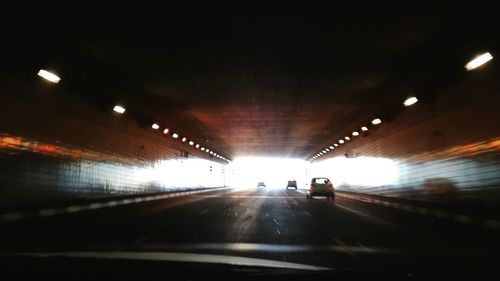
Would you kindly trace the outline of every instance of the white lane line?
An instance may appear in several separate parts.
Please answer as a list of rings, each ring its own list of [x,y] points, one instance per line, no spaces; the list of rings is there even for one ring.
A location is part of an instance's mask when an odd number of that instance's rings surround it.
[[[32,217],[45,217],[68,213],[73,213],[110,207],[122,206],[142,202],[144,202],[182,196],[189,194],[218,191],[225,189],[229,189],[229,187],[223,187],[217,188],[206,189],[188,192],[184,192],[172,193],[161,195],[140,197],[136,198],[131,198],[107,201],[108,202],[99,202],[81,205],[75,205],[59,208],[51,208],[41,209],[37,211],[34,211],[34,215],[30,212],[19,212],[0,214],[0,223],[16,221]]]
[[[355,214],[364,218],[371,222],[372,222],[393,227],[395,227],[396,226],[392,223],[387,221],[371,215],[361,211],[353,209],[342,204],[336,202],[335,205],[335,207],[337,207],[348,212]]]
[[[479,224],[484,227],[500,230],[500,222],[499,220],[480,218],[475,218],[471,216],[459,214],[454,214],[440,210],[432,209],[393,202],[378,200],[380,199],[373,199],[372,202],[361,196],[354,196],[349,194],[337,193],[338,196],[355,200],[372,203],[372,204],[384,206],[409,212],[418,214],[423,215],[433,216],[440,219],[450,219],[462,223]]]

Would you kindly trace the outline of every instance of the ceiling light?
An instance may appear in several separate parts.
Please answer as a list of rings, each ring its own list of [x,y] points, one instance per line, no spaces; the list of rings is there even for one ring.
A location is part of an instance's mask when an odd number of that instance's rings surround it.
[[[188,139],[185,137],[184,137],[182,138],[182,142],[184,142]]]
[[[122,114],[126,111],[125,108],[119,105],[115,105],[113,109],[115,112]]]
[[[356,131],[355,131],[351,134],[354,136],[359,136],[359,133]]]
[[[203,151],[206,149],[203,147],[200,149]]]
[[[472,70],[480,66],[493,59],[492,55],[488,52],[485,53],[476,57],[466,64],[465,67],[468,71]]]
[[[198,149],[200,147],[199,143],[198,145],[197,143],[195,147]]]
[[[210,151],[210,154],[213,155],[214,154],[213,151]]]
[[[345,143],[344,142],[344,140],[339,140],[338,142],[341,144]]]
[[[189,145],[192,145],[190,146],[194,145],[194,142],[193,141],[189,141]]]
[[[153,125],[152,123],[152,128],[156,130],[159,129],[159,125],[155,123]]]
[[[333,145],[336,147],[340,146],[336,143]]]
[[[168,134],[169,130],[168,128],[167,128],[163,130],[163,134]]]
[[[368,131],[368,128],[365,126],[364,126],[360,128],[362,129],[360,130],[364,131]]]
[[[322,150],[323,154],[324,153],[328,152],[326,150]]]
[[[327,152],[331,150],[329,148],[325,148],[325,149]]]
[[[329,146],[330,149],[334,149],[334,146]]]
[[[418,102],[418,99],[415,97],[410,97],[406,99],[403,104],[408,107],[409,106],[410,106]]]
[[[173,133],[172,136],[172,137],[176,139],[180,136],[176,133]]]
[[[350,138],[351,137],[346,136],[345,135],[345,140],[348,140],[349,142]]]
[[[377,125],[382,123],[381,119],[377,118],[375,119],[373,119],[372,122],[373,125]]]
[[[50,82],[55,83],[59,83],[60,79],[60,77],[55,74],[45,70],[42,69],[41,68],[37,74],[39,76]]]

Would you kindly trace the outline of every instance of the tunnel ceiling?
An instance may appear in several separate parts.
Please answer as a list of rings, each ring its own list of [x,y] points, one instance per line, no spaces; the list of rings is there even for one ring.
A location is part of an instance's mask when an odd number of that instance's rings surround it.
[[[5,32],[3,68],[28,82],[35,83],[33,75],[40,68],[54,69],[62,78],[61,88],[82,97],[101,110],[110,110],[115,103],[124,104],[133,119],[146,128],[154,121],[211,145],[219,153],[232,158],[245,155],[266,155],[308,158],[333,140],[381,114],[387,114],[408,95],[415,95],[430,100],[442,89],[462,78],[465,62],[480,51],[495,49],[497,29],[493,16],[482,14],[473,17],[468,14],[469,7],[453,3],[452,7],[444,5],[437,7],[327,6],[240,6],[226,4],[142,9],[136,7],[102,10],[74,8],[64,11],[16,11],[3,18],[3,26],[17,26]]]

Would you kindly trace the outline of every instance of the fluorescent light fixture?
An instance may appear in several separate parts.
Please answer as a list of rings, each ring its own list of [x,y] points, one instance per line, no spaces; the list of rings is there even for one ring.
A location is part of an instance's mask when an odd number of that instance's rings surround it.
[[[189,141],[189,145],[192,145],[190,146],[194,145],[194,142],[193,141]]]
[[[359,136],[359,133],[356,131],[355,131],[351,134],[354,136]]]
[[[203,151],[205,151],[205,148],[203,147],[200,149]]]
[[[348,140],[349,142],[350,138],[351,137],[346,136],[345,135],[345,140]]]
[[[338,141],[341,145],[342,144],[344,143],[344,139],[343,141],[342,139]]]
[[[184,137],[182,138],[182,142],[184,142],[188,139],[185,137]]]
[[[163,134],[168,134],[169,133],[169,129],[167,128],[163,130]]]
[[[364,126],[360,128],[362,129],[360,130],[364,131],[368,131],[368,128],[365,126]]]
[[[180,136],[176,133],[173,133],[172,136],[172,137],[176,139]]]
[[[152,123],[152,128],[156,130],[159,129],[159,125],[155,123],[153,125]]]
[[[116,112],[120,114],[123,114],[126,110],[125,108],[119,105],[115,105],[113,109]]]
[[[199,143],[198,145],[197,143],[195,147],[198,149],[200,147]]]
[[[488,52],[485,53],[476,57],[466,64],[465,67],[468,71],[472,70],[479,67],[480,66],[493,59],[493,56]]]
[[[381,119],[377,118],[375,119],[373,119],[371,123],[374,125],[377,125],[382,123]]]
[[[340,146],[336,143],[333,145],[336,147]]]
[[[407,107],[412,105],[418,102],[418,99],[415,97],[410,97],[406,99],[403,104],[405,105],[403,106],[407,106]]]
[[[50,82],[55,83],[59,83],[60,79],[60,77],[55,74],[50,72],[43,69],[40,69],[38,73],[36,74],[39,76]]]

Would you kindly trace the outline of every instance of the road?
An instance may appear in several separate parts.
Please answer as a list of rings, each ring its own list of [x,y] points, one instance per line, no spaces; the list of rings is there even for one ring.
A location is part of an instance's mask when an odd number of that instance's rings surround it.
[[[0,247],[3,252],[38,251],[87,251],[91,250],[108,251],[167,251],[224,254],[268,258],[341,268],[354,267],[389,267],[436,266],[436,263],[451,266],[481,267],[498,260],[498,232],[473,226],[405,212],[337,196],[332,202],[323,198],[306,199],[303,191],[276,189],[226,189],[191,195],[64,215],[0,224]]]

